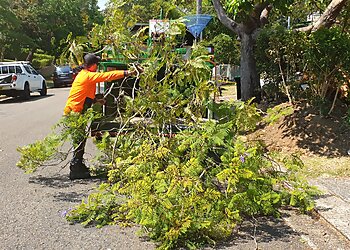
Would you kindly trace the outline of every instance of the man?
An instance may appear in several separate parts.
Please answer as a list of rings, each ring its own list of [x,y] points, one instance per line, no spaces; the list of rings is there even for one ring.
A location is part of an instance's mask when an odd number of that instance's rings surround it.
[[[96,83],[121,79],[127,77],[136,73],[136,71],[122,70],[117,70],[106,72],[96,72],[100,58],[92,53],[84,55],[84,67],[77,75],[72,85],[66,105],[64,109],[64,115],[68,115],[72,112],[83,114],[94,102],[104,103],[104,100],[96,100],[95,97]],[[86,137],[84,136],[78,140],[73,142],[74,147],[73,158],[70,164],[70,174],[69,176],[71,180],[78,179],[85,179],[91,177],[88,169],[83,162],[84,149],[86,141]],[[85,126],[83,129],[85,131]]]

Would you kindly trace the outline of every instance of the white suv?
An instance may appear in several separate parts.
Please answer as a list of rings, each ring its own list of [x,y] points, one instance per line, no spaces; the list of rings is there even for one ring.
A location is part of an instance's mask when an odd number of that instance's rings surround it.
[[[18,61],[16,62],[0,62],[0,95],[15,96],[20,96],[26,100],[30,98],[30,93],[33,92],[38,91],[42,97],[47,94],[47,88],[45,78],[36,71],[28,62]]]

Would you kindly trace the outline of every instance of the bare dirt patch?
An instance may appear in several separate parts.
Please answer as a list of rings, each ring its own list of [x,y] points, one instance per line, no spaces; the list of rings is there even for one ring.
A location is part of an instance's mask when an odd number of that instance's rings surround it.
[[[345,123],[346,110],[340,110],[340,109],[328,116],[323,116],[315,109],[306,104],[299,104],[294,107],[294,113],[284,117],[277,122],[259,129],[256,134],[259,138],[263,139],[270,150],[275,150],[288,153],[302,153],[310,156],[314,155],[319,156],[333,157],[348,156],[348,151],[350,148],[350,127]],[[282,104],[286,106],[290,104]]]
[[[264,141],[269,151],[276,151],[285,154],[298,154],[304,162],[306,166],[305,174],[314,176],[323,175],[350,176],[350,126],[346,123],[347,107],[343,105],[338,106],[333,113],[327,116],[320,115],[318,110],[305,103],[301,103],[294,106],[294,112],[290,115],[285,116],[275,123],[261,127],[253,135],[254,137]],[[285,103],[285,106],[290,105]]]

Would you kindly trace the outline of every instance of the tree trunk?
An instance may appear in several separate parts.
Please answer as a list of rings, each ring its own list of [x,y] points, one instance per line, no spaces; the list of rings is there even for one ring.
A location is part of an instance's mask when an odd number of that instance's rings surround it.
[[[34,54],[34,50],[30,50],[27,56],[26,61],[30,61],[28,62],[32,63]]]
[[[256,63],[254,56],[254,50],[255,40],[252,34],[240,33],[241,43],[240,48],[241,54],[240,65],[241,89],[241,93],[242,101],[246,101],[255,96],[255,102],[261,102],[261,90],[259,77],[257,72]]]
[[[5,47],[2,47],[0,51],[0,61],[4,61],[5,49]]]

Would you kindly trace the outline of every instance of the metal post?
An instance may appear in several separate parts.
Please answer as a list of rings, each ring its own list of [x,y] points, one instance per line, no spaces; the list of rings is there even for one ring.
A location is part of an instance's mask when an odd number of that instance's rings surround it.
[[[197,0],[197,3],[196,14],[202,14],[202,0]]]
[[[289,30],[291,27],[291,20],[290,16],[288,16],[287,21],[287,29]]]
[[[202,14],[202,0],[197,0],[196,9],[196,14]],[[199,38],[201,42],[202,38],[202,31],[200,34],[200,38]]]

